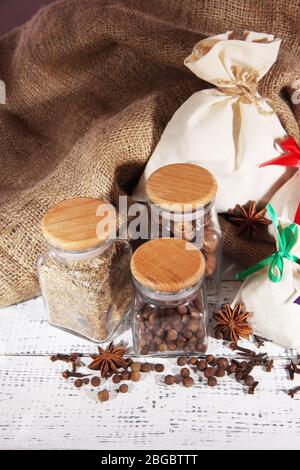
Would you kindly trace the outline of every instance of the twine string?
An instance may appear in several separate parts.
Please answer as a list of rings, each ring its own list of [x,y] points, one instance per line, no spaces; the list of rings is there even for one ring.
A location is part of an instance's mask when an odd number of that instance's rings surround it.
[[[232,66],[231,68],[234,78],[233,80],[218,80],[218,85],[217,89],[225,95],[230,96],[237,97],[242,103],[255,105],[259,113],[265,116],[270,115],[274,113],[273,109],[269,111],[264,109],[260,103],[265,102],[272,106],[272,100],[268,99],[265,99],[258,94],[258,86],[259,76],[258,71],[248,66]]]

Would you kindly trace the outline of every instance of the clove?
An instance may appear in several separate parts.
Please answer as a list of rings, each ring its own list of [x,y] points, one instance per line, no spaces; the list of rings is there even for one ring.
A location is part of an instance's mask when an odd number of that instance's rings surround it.
[[[62,374],[62,376],[66,379],[72,377],[81,378],[86,377],[92,375],[90,374],[84,374],[67,370],[65,370]]]
[[[294,388],[289,390],[288,393],[288,395],[292,398],[294,398],[295,394],[299,393],[300,391],[300,386],[298,386]]]
[[[239,346],[235,343],[231,343],[230,346],[231,350],[235,351],[239,351],[245,354],[245,355],[252,356],[256,355],[256,353],[255,352],[250,350],[251,349],[244,348]]]
[[[84,357],[82,353],[77,353],[65,354],[57,353],[59,354],[52,355],[49,359],[53,362],[59,361],[72,362],[78,361],[76,360],[80,357]]]
[[[256,388],[259,382],[257,381],[255,382],[254,383],[254,384],[248,388],[248,394],[254,395],[255,391]]]
[[[274,360],[272,359],[268,361],[267,361],[265,365],[266,365],[266,372],[271,372],[271,371],[274,367]]]
[[[254,335],[254,340],[258,348],[262,347],[263,345],[264,347],[264,342],[263,338],[260,337],[256,335]]]
[[[295,363],[291,360],[289,364],[286,366],[287,372],[288,370],[290,380],[294,380],[294,375],[295,373],[299,374],[300,372],[300,370]]]

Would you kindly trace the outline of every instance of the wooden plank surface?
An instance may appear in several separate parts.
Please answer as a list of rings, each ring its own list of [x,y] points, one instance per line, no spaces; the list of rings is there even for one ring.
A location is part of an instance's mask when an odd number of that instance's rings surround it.
[[[257,370],[254,375],[260,382],[256,395],[248,396],[245,389],[232,378],[226,376],[214,389],[208,388],[200,376],[195,375],[196,385],[189,389],[179,385],[168,387],[163,383],[163,374],[151,373],[137,383],[130,383],[129,394],[119,395],[114,392],[111,401],[102,404],[97,402],[95,392],[88,385],[83,389],[77,389],[59,374],[65,366],[61,363],[53,363],[48,359],[51,354],[59,352],[81,351],[87,354],[96,351],[96,345],[88,341],[48,325],[45,316],[41,298],[3,309],[0,313],[0,449],[123,449],[141,448],[148,449],[251,448],[299,448],[300,438],[300,398],[291,399],[286,393],[289,388],[300,384],[300,377],[293,382],[288,379],[285,366],[293,352],[267,342],[264,348],[275,360],[275,369],[270,373]],[[222,293],[216,298],[209,299],[211,312],[224,302],[231,302],[239,286],[232,276],[232,266],[224,271]],[[220,341],[211,339],[209,349],[213,354],[229,356],[234,353]],[[128,320],[119,332],[118,340],[122,340],[131,348],[131,336]],[[173,373],[178,370],[174,359],[163,360],[167,372]]]
[[[269,374],[256,372],[254,376],[261,379],[260,387],[255,396],[246,395],[242,386],[228,376],[215,388],[211,389],[198,380],[192,389],[177,385],[168,387],[162,383],[162,376],[156,373],[149,374],[139,383],[131,383],[128,395],[114,395],[110,401],[102,404],[96,401],[95,393],[88,387],[79,390],[59,376],[62,364],[52,364],[47,357],[1,357],[0,375],[1,379],[0,396],[0,445],[2,449],[128,449],[138,448],[147,449],[249,448],[299,448],[300,428],[300,399],[287,397],[286,390],[290,385],[286,377],[285,360],[277,360],[275,370]],[[166,360],[167,371],[177,370],[174,360]]]

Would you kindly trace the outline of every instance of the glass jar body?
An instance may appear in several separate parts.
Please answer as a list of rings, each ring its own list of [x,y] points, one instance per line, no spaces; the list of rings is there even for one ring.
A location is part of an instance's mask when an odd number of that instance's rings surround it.
[[[167,294],[157,293],[144,288],[140,285],[136,285],[133,309],[133,337],[134,351],[136,355],[156,355],[169,357],[176,356],[180,354],[191,355],[198,354],[204,354],[207,349],[207,306],[203,283],[199,283],[194,288],[173,294]]]
[[[207,293],[210,295],[218,293],[221,287],[222,247],[222,233],[217,214],[212,203],[195,211],[177,213],[164,210],[148,202],[148,208],[150,215],[151,238],[162,237],[170,237],[179,238],[195,244],[195,246],[201,250],[205,258],[206,264],[206,279]]]
[[[131,280],[130,267],[131,250],[127,242],[117,242],[109,241],[102,247],[93,250],[78,252],[68,252],[49,247],[48,251],[38,260],[38,276],[49,323],[55,326],[66,329],[83,336],[93,341],[100,342],[107,340],[113,333],[130,309],[131,305],[133,288]]]

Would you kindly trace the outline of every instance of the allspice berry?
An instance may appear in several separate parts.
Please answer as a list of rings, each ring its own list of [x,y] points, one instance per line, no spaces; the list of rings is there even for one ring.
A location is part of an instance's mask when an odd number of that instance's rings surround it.
[[[185,367],[181,369],[180,373],[182,377],[186,377],[190,376],[190,370],[186,367]]]
[[[225,339],[224,338],[223,333],[221,331],[217,330],[215,332],[215,338],[219,340]]]
[[[175,377],[172,375],[167,375],[164,380],[165,384],[169,385],[173,385],[175,382]]]
[[[120,385],[119,389],[118,389],[120,393],[127,393],[128,391],[128,386],[127,384],[123,384],[121,385]]]
[[[198,370],[203,371],[207,368],[207,363],[205,359],[202,359],[198,361],[197,366]]]
[[[159,350],[160,352],[164,352],[167,351],[168,348],[166,344],[165,343],[161,343],[159,346]]]
[[[83,379],[83,383],[86,385],[89,384],[90,380],[88,377],[86,377]]]
[[[100,377],[95,376],[93,377],[92,377],[91,381],[91,385],[94,387],[96,387],[100,385],[101,381]]]
[[[254,384],[255,380],[253,376],[249,375],[247,376],[246,376],[244,380],[245,384],[245,385],[250,386],[252,386]]]
[[[211,367],[209,367],[205,369],[204,372],[204,376],[207,378],[214,376],[215,372],[215,369]]]
[[[130,364],[130,369],[133,371],[140,371],[141,369],[142,364],[138,362],[132,362],[131,366]]]
[[[139,371],[132,371],[130,374],[130,380],[134,382],[138,382],[140,380],[141,376]]]
[[[188,363],[192,365],[196,365],[198,361],[196,357],[191,357],[188,362]]]
[[[178,336],[178,332],[174,329],[170,329],[172,330],[169,330],[167,336],[167,340],[171,340],[172,341],[176,340]]]
[[[213,377],[209,377],[207,382],[208,386],[213,387],[217,385],[217,380],[216,378],[212,376]]]
[[[182,378],[181,374],[176,374],[175,377],[175,383],[178,384],[182,383]]]
[[[183,386],[187,387],[191,387],[194,383],[194,379],[192,377],[188,376],[184,376],[182,379],[182,382]]]
[[[130,358],[128,358],[125,360],[127,364],[127,368],[128,367],[133,363],[133,360]]]
[[[100,402],[104,402],[109,400],[109,394],[108,390],[105,389],[99,392],[98,393],[98,399]]]
[[[228,367],[229,363],[229,361],[225,358],[222,357],[217,359],[216,364],[217,366],[225,369]]]
[[[210,354],[206,356],[206,359],[207,363],[211,364],[212,363],[215,361],[215,357],[212,355]]]
[[[227,367],[227,371],[228,375],[235,373],[237,369],[237,365],[233,363]]]
[[[244,372],[240,370],[238,370],[235,375],[236,380],[238,381],[243,380],[244,376]]]
[[[216,367],[215,374],[214,372],[215,377],[224,377],[225,375],[225,369],[222,367],[218,367],[217,369]]]
[[[114,384],[120,383],[122,379],[121,375],[117,374],[115,374],[112,378],[113,383],[116,383]]]
[[[74,381],[74,386],[79,388],[80,387],[83,385],[83,380],[79,378]]]
[[[159,372],[163,372],[164,370],[164,365],[162,364],[155,364],[155,371],[161,373]]]
[[[127,371],[123,371],[121,374],[122,381],[123,380],[129,380],[130,378],[130,373]]]
[[[178,356],[177,362],[178,366],[181,366],[179,367],[186,365],[187,361],[186,357],[182,356],[180,356],[179,358]]]
[[[145,363],[143,364],[142,364],[141,368],[141,372],[145,373],[149,373],[151,370],[151,364],[149,363]]]

